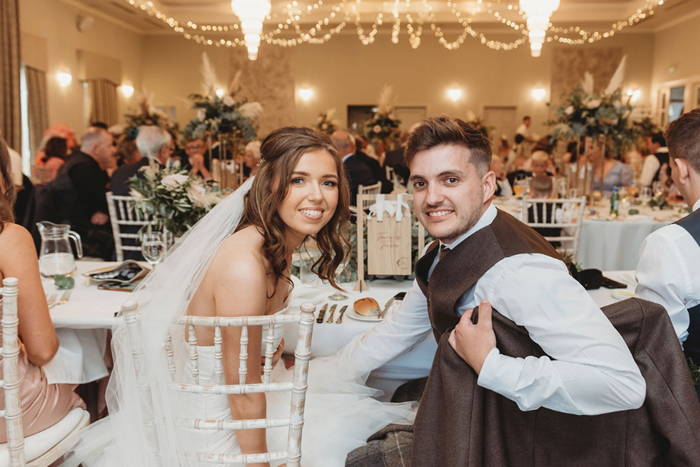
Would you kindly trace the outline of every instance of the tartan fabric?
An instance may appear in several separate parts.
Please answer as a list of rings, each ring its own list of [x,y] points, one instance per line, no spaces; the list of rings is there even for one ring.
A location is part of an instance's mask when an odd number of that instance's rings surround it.
[[[405,425],[391,424],[371,436],[368,440],[367,444],[350,452],[347,457],[345,467],[411,467],[412,463],[413,449],[413,425]]]

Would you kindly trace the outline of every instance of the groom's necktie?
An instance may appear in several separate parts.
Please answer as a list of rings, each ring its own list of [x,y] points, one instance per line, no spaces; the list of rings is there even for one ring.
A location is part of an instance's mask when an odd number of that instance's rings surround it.
[[[438,262],[442,261],[447,254],[451,251],[446,245],[442,245],[441,248],[439,256],[439,260]]]

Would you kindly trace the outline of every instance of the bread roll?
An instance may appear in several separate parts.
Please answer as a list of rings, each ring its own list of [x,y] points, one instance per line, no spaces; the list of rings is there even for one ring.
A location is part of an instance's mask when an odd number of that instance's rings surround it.
[[[359,315],[370,318],[374,318],[379,316],[381,312],[378,302],[374,299],[369,297],[365,297],[354,302],[353,308]]]

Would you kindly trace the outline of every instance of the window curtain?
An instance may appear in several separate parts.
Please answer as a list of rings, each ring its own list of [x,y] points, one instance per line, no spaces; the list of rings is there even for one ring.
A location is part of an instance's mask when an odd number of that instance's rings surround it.
[[[117,89],[118,85],[107,79],[91,79],[87,80],[90,99],[91,101],[90,123],[98,122],[104,122],[110,127],[118,122],[118,110]]]
[[[19,18],[19,5],[18,0],[0,0],[0,134],[5,139],[9,146],[18,151],[21,149],[21,118],[20,95],[20,41]]]
[[[42,140],[44,130],[48,127],[46,76],[45,72],[25,65],[25,75],[27,90],[27,98],[29,137],[29,142],[30,154],[37,154]]]

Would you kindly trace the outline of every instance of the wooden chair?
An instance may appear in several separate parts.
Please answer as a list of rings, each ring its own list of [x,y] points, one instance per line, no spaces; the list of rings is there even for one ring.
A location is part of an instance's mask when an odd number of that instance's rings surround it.
[[[107,191],[107,195],[108,208],[114,237],[116,256],[117,261],[121,262],[124,261],[124,251],[141,251],[139,236],[137,232],[139,228],[149,224],[152,220],[150,215],[142,218],[135,213],[133,205],[137,198],[127,196],[119,196]],[[133,244],[125,244],[124,240]]]
[[[521,208],[521,220],[529,226],[536,229],[560,229],[560,235],[543,237],[549,242],[561,242],[561,249],[565,250],[573,255],[575,261],[578,251],[582,224],[584,216],[586,201],[585,197],[570,199],[535,199],[523,196]]]
[[[363,231],[365,219],[367,220],[367,273],[374,275],[410,275],[415,260],[412,256],[412,228],[414,224],[414,211],[412,195],[404,194],[359,194],[357,198],[357,204],[363,208],[357,210],[357,238],[358,278],[354,291],[367,291],[368,287],[365,280],[365,266],[364,261],[365,241]],[[410,213],[402,212],[403,216],[376,215],[368,220],[366,212],[371,206],[383,201],[395,201],[399,204],[404,201],[409,207]],[[418,223],[418,250],[420,254],[424,246],[424,227]]]
[[[167,337],[164,346],[169,371],[172,378],[172,389],[180,392],[205,395],[218,394],[222,395],[231,394],[262,393],[285,391],[292,391],[290,418],[247,420],[212,420],[190,419],[179,420],[178,425],[184,428],[207,430],[243,430],[289,426],[287,451],[253,454],[229,455],[199,452],[181,452],[180,455],[197,458],[201,462],[240,464],[258,463],[285,460],[288,467],[299,467],[301,458],[301,442],[308,374],[315,305],[303,303],[300,314],[288,314],[232,318],[183,316],[176,319],[174,324],[188,327],[192,383],[179,383],[177,379],[172,337]],[[224,381],[222,357],[222,338],[221,327],[237,326],[242,328],[240,350],[239,384],[231,385],[221,384],[212,386],[199,384],[199,364],[195,326],[215,327],[214,349],[215,363],[214,372],[220,383]],[[272,383],[271,379],[275,324],[299,323],[299,331],[295,355],[294,375],[292,382]],[[143,363],[143,343],[136,302],[130,301],[124,304],[122,308],[132,349],[142,400],[152,400],[147,382],[148,374]],[[248,326],[269,326],[265,339],[265,362],[263,370],[263,382],[259,384],[246,384],[248,348]],[[151,410],[144,410],[144,425],[149,436],[154,440],[158,437],[153,423]]]
[[[382,186],[382,182],[380,181],[376,183],[377,184],[367,186],[359,185],[358,188],[358,196],[363,194],[372,195],[380,194],[381,192]]]
[[[72,448],[78,440],[78,432],[89,424],[89,413],[81,409],[74,409],[55,425],[26,438],[23,433],[21,401],[20,400],[20,384],[18,322],[17,306],[18,282],[16,278],[4,278],[1,292],[3,299],[2,331],[3,335],[2,355],[3,359],[3,379],[0,385],[4,390],[5,410],[0,411],[0,417],[5,418],[7,437],[7,445],[0,445],[0,465],[8,465],[12,467],[46,467],[59,459]]]

